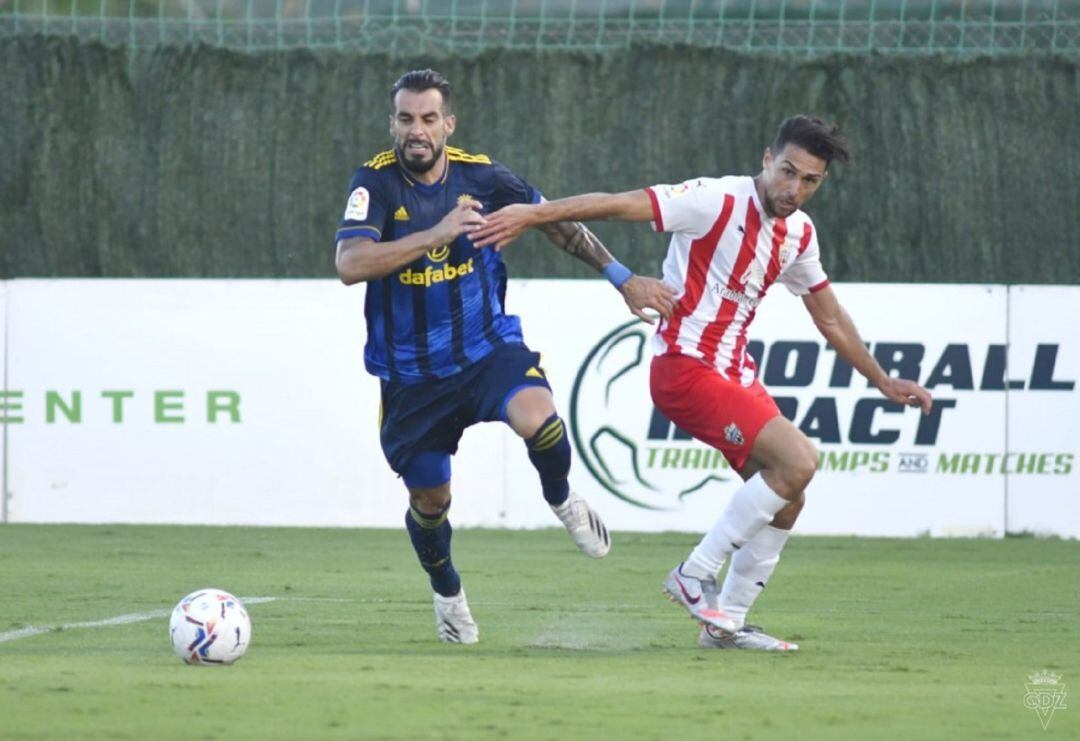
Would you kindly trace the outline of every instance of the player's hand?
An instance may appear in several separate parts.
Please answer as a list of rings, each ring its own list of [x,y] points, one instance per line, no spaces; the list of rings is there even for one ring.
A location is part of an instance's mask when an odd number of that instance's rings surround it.
[[[461,202],[442,219],[433,229],[433,241],[439,245],[448,244],[462,234],[470,234],[485,223],[485,218],[479,211],[482,207],[481,203],[475,200],[468,199]]]
[[[676,292],[664,282],[655,278],[639,276],[635,275],[627,280],[619,289],[630,311],[637,317],[650,324],[654,323],[655,317],[649,314],[645,313],[644,309],[650,309],[654,311],[666,320],[671,318],[676,303],[675,298]]]
[[[878,387],[882,394],[891,401],[909,406],[920,407],[924,415],[929,415],[932,405],[932,398],[930,392],[911,380],[889,377]]]
[[[519,237],[523,231],[533,225],[530,216],[534,206],[523,204],[514,204],[503,208],[487,217],[485,224],[469,235],[477,250],[492,245],[496,251],[500,251]]]

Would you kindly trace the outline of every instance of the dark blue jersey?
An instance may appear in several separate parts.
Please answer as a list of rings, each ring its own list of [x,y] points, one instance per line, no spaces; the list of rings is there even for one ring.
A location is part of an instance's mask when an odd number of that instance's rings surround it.
[[[368,338],[365,348],[365,363],[369,372],[387,380],[411,383],[452,376],[487,356],[500,344],[523,341],[519,318],[505,313],[506,268],[499,253],[491,249],[476,250],[464,234],[451,243],[431,249],[425,255],[384,278],[368,281],[365,305]],[[388,242],[434,226],[464,198],[480,201],[483,213],[491,213],[508,204],[540,202],[540,193],[502,165],[483,155],[472,155],[447,146],[447,167],[440,182],[428,186],[414,179],[398,162],[395,151],[381,153],[357,170],[351,182],[345,215],[337,232],[337,240],[364,236],[379,242]]]

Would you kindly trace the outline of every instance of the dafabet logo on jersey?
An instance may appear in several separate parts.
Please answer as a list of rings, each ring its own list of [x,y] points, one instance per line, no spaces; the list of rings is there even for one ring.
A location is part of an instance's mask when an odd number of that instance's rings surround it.
[[[470,258],[465,262],[457,266],[446,264],[439,267],[427,266],[422,270],[406,269],[399,274],[399,279],[402,284],[407,285],[420,286],[426,288],[438,283],[455,280],[463,276],[474,272],[474,258]]]
[[[457,279],[475,271],[474,258],[470,258],[459,265],[442,264],[437,267],[430,265],[426,266],[423,270],[408,268],[399,273],[399,279],[402,284],[427,288],[435,284]],[[430,249],[426,254],[427,259],[434,263],[445,263],[451,255],[450,245],[446,244]]]

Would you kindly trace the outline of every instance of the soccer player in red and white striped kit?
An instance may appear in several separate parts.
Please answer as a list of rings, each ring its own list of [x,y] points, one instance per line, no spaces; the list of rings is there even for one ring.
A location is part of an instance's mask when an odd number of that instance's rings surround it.
[[[794,651],[798,645],[772,637],[746,622],[747,613],[770,578],[804,502],[804,492],[816,470],[819,456],[813,443],[785,417],[756,377],[754,362],[747,352],[747,331],[766,292],[776,281],[801,298],[820,332],[837,352],[891,401],[931,411],[931,394],[913,381],[890,377],[866,348],[852,320],[840,304],[823,269],[814,222],[801,209],[826,179],[831,162],[850,162],[849,145],[836,126],[803,114],[783,120],[765,153],[758,176],[701,177],[675,185],[659,185],[618,194],[591,193],[534,205],[513,205],[495,213],[472,236],[475,246],[503,248],[529,226],[558,221],[583,221],[608,218],[629,221],[651,221],[656,231],[673,233],[663,265],[663,280],[676,291],[652,340],[651,393],[657,408],[686,432],[721,451],[745,481],[716,522],[689,555],[664,581],[664,592],[703,626],[698,643],[704,647]],[[613,282],[632,273],[617,262],[604,269]],[[718,573],[730,561],[722,586],[715,584]]]

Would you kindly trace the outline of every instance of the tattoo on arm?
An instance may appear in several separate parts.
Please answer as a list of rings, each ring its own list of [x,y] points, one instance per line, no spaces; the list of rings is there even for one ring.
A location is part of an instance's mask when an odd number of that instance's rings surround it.
[[[614,261],[613,257],[600,240],[589,229],[579,222],[565,221],[542,225],[538,227],[555,246],[580,260],[598,271],[602,270],[605,266]]]

